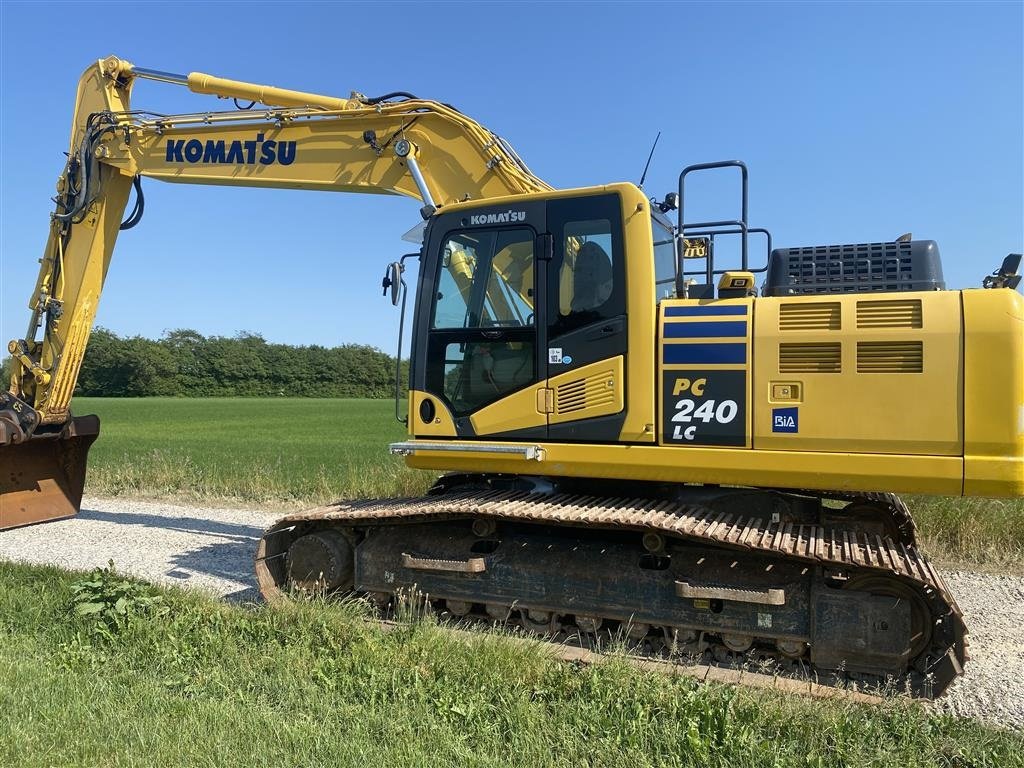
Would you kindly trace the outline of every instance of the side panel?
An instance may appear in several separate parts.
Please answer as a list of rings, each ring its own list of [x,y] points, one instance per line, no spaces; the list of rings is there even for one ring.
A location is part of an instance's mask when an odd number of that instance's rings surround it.
[[[1024,296],[1008,289],[963,291],[965,342],[965,400],[964,493],[968,495],[999,496],[1024,496]]]
[[[469,418],[474,435],[491,435],[533,429],[545,424],[546,418],[545,412],[538,408],[539,398],[544,392],[543,382],[536,382],[532,385],[506,396],[472,414]]]
[[[758,299],[754,302],[754,365],[753,370],[754,448],[758,450],[819,451],[905,455],[961,456],[963,448],[963,359],[960,292],[911,292],[895,294],[870,294]]]
[[[621,413],[625,404],[624,367],[623,355],[597,362],[553,377],[548,380],[552,400],[550,404],[549,425]]]
[[[660,387],[660,440],[662,444],[692,447],[713,446],[750,447],[750,384],[752,299],[731,299],[715,301],[678,300],[661,302],[659,320],[660,338],[658,362]]]
[[[655,276],[651,221],[650,203],[643,193],[631,184],[612,185],[621,196],[627,257],[628,354],[625,374],[629,387],[626,404],[626,415],[618,440],[627,443],[653,443],[656,439],[656,401],[657,387],[653,362],[657,347],[657,305],[655,295]]]

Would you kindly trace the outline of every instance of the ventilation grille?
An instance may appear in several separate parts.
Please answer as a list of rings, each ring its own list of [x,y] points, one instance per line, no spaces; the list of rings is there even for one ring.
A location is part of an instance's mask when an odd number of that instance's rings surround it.
[[[813,373],[817,372],[832,373],[837,373],[841,371],[841,350],[840,343],[788,343],[780,344],[779,351],[779,373]]]
[[[558,385],[555,389],[554,414],[563,414],[612,405],[616,402],[615,377],[614,371],[609,368],[584,378],[577,379]]]
[[[857,303],[857,328],[905,328],[918,329],[922,327],[922,306],[920,300],[893,300],[889,301],[863,301]]]
[[[771,254],[768,273],[763,292],[765,296],[782,296],[798,294],[830,294],[856,292],[884,292],[938,290],[945,287],[940,266],[937,245],[932,241],[902,241],[896,242],[832,245],[803,248],[774,249]]]
[[[780,305],[779,327],[782,331],[840,330],[841,326],[841,305],[837,302],[825,303],[788,303]]]
[[[882,341],[880,342],[857,342],[857,373],[923,373],[923,343],[919,341]]]

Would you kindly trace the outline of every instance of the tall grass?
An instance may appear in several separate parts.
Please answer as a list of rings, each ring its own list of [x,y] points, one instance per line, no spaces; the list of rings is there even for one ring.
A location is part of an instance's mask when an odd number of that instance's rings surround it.
[[[928,497],[910,497],[905,499],[918,525],[923,548],[936,560],[945,565],[965,564],[1000,570],[1018,570],[1024,566],[1024,499],[995,499]]]
[[[278,766],[684,766],[976,766],[1023,766],[1024,740],[1018,735],[933,714],[918,704],[898,699],[873,707],[697,683],[688,678],[644,672],[617,661],[582,668],[554,661],[541,644],[521,644],[481,632],[460,640],[428,622],[409,623],[387,634],[364,620],[364,605],[291,604],[280,608],[239,608],[216,603],[194,594],[159,590],[161,611],[132,613],[98,633],[96,615],[73,612],[72,576],[56,570],[0,563],[0,763],[13,766]]]

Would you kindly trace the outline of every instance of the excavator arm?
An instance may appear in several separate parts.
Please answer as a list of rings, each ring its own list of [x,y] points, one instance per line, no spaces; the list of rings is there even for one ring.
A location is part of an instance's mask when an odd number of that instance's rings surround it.
[[[8,344],[15,365],[8,392],[0,392],[0,453],[5,469],[0,490],[0,529],[75,513],[80,502],[86,450],[99,431],[95,419],[71,419],[70,405],[117,235],[140,220],[143,207],[141,177],[176,183],[307,189],[404,195],[421,200],[424,219],[449,203],[550,190],[550,186],[535,176],[503,139],[448,105],[399,92],[372,99],[356,93],[344,99],[225,79],[201,73],[178,75],[140,68],[112,56],[88,68],[79,80],[67,165],[58,180],[56,202],[35,288],[29,302],[30,320],[25,337]],[[131,105],[132,86],[141,78],[187,87],[191,92],[234,100],[235,110],[172,115],[140,110]],[[124,219],[133,186],[137,193],[135,209]]]

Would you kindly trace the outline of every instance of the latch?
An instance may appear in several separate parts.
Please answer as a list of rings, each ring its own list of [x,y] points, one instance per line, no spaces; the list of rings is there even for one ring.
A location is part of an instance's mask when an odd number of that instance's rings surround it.
[[[550,388],[541,388],[536,391],[536,398],[537,396],[536,406],[538,413],[543,413],[547,414],[554,413],[554,390]]]

